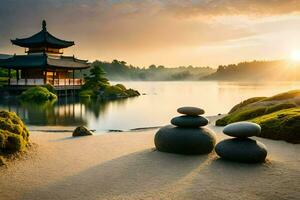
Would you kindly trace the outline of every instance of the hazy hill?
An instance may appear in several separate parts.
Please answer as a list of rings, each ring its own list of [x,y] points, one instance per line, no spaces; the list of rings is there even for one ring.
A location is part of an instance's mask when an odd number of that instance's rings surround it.
[[[11,55],[5,54],[0,54],[0,59],[5,59],[11,57]]]
[[[124,80],[147,81],[171,81],[198,80],[203,77],[215,72],[215,70],[211,68],[207,67],[195,67],[191,66],[185,67],[170,68],[166,68],[163,66],[158,66],[152,65],[147,68],[136,67],[128,64],[123,61],[115,60],[111,62],[107,62],[97,61],[93,62],[92,65],[100,65],[107,74],[107,79],[114,81]],[[88,73],[88,70],[83,73]]]
[[[300,80],[300,63],[294,63],[287,61],[280,60],[282,61],[261,61],[243,62],[236,64],[224,65],[220,65],[215,73],[213,73],[203,78],[203,80],[227,80],[231,81],[240,80],[258,80],[260,81],[265,80],[269,81],[274,80]]]

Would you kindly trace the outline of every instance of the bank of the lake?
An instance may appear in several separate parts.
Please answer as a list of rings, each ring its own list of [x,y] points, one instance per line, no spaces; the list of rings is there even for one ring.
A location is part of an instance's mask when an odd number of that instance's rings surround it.
[[[31,150],[26,158],[8,164],[7,168],[0,168],[0,197],[9,200],[28,199],[32,200],[37,199],[119,199],[192,199],[242,199],[297,199],[299,195],[300,174],[299,167],[300,161],[299,156],[300,150],[299,146],[280,141],[256,138],[268,147],[268,162],[261,165],[252,165],[226,162],[219,159],[214,152],[208,155],[196,156],[186,156],[163,153],[154,150],[153,139],[156,129],[146,131],[106,134],[77,138],[72,138],[70,132],[62,132],[52,133],[33,131],[31,137],[32,142],[38,144],[37,148]],[[213,126],[215,118],[210,118],[211,122],[210,126],[217,134],[218,141],[226,137],[222,132],[222,128]]]

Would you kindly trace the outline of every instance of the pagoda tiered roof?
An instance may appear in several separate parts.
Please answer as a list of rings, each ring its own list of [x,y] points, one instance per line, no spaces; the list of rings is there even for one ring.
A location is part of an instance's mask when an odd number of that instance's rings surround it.
[[[42,24],[42,30],[39,32],[30,37],[27,38],[11,40],[12,43],[18,46],[28,48],[36,48],[40,47],[55,48],[59,49],[64,48],[66,48],[74,45],[74,41],[68,41],[60,39],[54,36],[47,31],[46,25],[46,21],[44,20]]]
[[[3,67],[9,69],[20,69],[39,68],[43,69],[47,68],[68,69],[85,69],[90,67],[90,65],[87,60],[82,60],[78,59],[73,56],[53,56],[46,54],[31,54],[29,55],[15,55],[7,59],[0,59],[0,67]]]

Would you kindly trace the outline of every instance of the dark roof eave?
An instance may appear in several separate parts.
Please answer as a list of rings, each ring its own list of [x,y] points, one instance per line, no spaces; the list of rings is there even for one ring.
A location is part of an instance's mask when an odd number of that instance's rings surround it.
[[[18,68],[19,70],[26,69],[37,69],[35,68],[43,69],[50,68],[55,69],[59,69],[74,70],[72,69],[77,70],[81,70],[90,68],[90,66],[80,67],[74,67],[58,66],[51,65],[45,64],[47,65],[31,66],[26,67],[22,66],[2,66],[0,63],[0,68],[9,69],[17,70]]]
[[[75,44],[74,41],[69,41],[60,39],[54,36],[47,31],[46,22],[47,21],[43,20],[42,25],[42,30],[35,34],[29,37],[20,39],[16,38],[15,40],[11,40],[12,44],[17,45],[23,47],[31,48],[36,47],[41,47],[60,48],[66,48],[74,45]]]
[[[15,40],[11,40],[11,42],[12,44],[20,47],[29,48],[43,47],[46,46],[50,48],[67,48],[72,46],[76,44],[74,42],[70,42],[69,44],[64,45],[60,45],[48,43],[47,42],[45,46],[45,43],[37,43],[25,44],[24,42],[18,41],[21,39],[17,39]]]
[[[43,30],[27,38],[23,38],[21,39],[17,38],[13,40],[11,40],[11,43],[18,46],[26,48],[42,47],[59,48],[66,48],[74,45],[76,43],[73,41],[69,41],[60,39],[54,36],[47,31],[45,30]]]
[[[56,59],[48,58],[47,55],[43,54],[44,55],[36,56],[14,56],[10,58],[6,59],[1,59],[0,62],[0,67],[8,69],[26,69],[41,68],[43,69],[48,67],[60,69],[73,69],[77,70],[86,69],[90,67],[92,65],[89,63],[78,59],[74,60]]]

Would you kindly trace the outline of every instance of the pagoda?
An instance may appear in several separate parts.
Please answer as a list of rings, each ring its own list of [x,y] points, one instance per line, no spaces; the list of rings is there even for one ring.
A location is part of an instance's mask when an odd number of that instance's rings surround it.
[[[90,68],[90,63],[86,60],[82,60],[78,59],[73,56],[63,56],[63,49],[70,47],[74,45],[74,41],[68,41],[57,38],[48,32],[45,19],[42,23],[42,30],[32,36],[27,38],[11,40],[12,44],[25,48],[25,55],[14,55],[6,59],[0,60],[0,67],[8,69],[8,86],[13,87],[25,88],[28,87],[49,84],[53,85],[55,89],[59,90],[72,89],[80,89],[80,87],[83,83],[83,78],[75,78],[75,71]],[[15,70],[16,74],[12,79],[12,70]],[[77,76],[82,73],[76,73]]]

